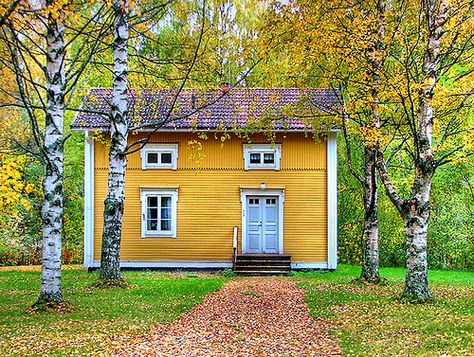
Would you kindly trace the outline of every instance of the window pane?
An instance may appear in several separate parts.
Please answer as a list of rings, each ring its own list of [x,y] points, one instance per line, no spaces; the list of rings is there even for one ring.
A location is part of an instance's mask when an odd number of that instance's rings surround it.
[[[260,164],[261,162],[261,160],[260,153],[251,153],[250,156],[250,163],[253,164]]]
[[[158,153],[149,152],[148,154],[147,152],[147,163],[150,164],[158,164]]]
[[[161,219],[171,219],[171,208],[162,208],[161,211]]]
[[[157,208],[148,208],[148,219],[157,219],[158,217],[158,212]]]
[[[171,220],[161,220],[161,230],[164,231],[171,231]]]
[[[249,205],[252,206],[258,206],[259,204],[259,199],[255,198],[250,198],[249,201]]]
[[[155,207],[155,208],[158,207],[158,198],[155,196],[148,196],[147,199],[147,204],[148,208]]]
[[[147,221],[147,230],[152,231],[156,231],[158,227],[158,220],[155,220],[151,219]]]
[[[264,156],[264,163],[267,164],[273,164],[275,162],[274,159],[274,153],[265,153]]]
[[[170,208],[171,206],[171,197],[167,196],[163,196],[165,197],[161,197],[161,207],[164,208]]]
[[[161,153],[161,163],[164,164],[171,164],[172,162],[172,153]]]

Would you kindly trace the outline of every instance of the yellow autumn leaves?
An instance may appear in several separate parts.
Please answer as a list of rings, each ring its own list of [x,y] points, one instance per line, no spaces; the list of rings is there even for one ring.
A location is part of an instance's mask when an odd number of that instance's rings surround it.
[[[27,199],[28,195],[33,193],[36,189],[34,185],[26,182],[24,171],[24,168],[27,160],[26,156],[9,156],[2,154],[0,157],[0,210],[3,214],[3,216],[16,216],[21,208],[28,210],[31,209],[30,201]]]

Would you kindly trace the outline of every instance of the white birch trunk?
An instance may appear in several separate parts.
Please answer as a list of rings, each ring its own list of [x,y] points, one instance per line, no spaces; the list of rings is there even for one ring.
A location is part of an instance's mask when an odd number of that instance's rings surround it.
[[[440,41],[444,33],[448,4],[443,0],[423,0],[423,9],[426,21],[427,40],[423,64],[423,78],[422,85],[419,91],[419,106],[417,114],[418,129],[416,135],[417,157],[415,161],[415,178],[412,190],[412,198],[409,205],[405,205],[404,217],[407,248],[407,270],[404,294],[418,298],[427,299],[432,299],[428,283],[427,236],[430,212],[430,196],[432,181],[436,166],[432,150],[432,137],[434,113],[433,100],[436,84],[438,80],[440,58],[439,54],[440,48]]]
[[[429,218],[429,196],[425,196],[423,200],[413,200],[418,204],[412,204],[410,211],[404,220],[404,224],[407,252],[406,263],[407,269],[404,292],[404,295],[417,298],[426,299],[431,299],[431,293],[429,288],[428,279],[427,241],[427,234]],[[425,206],[424,210],[418,207],[420,204]],[[429,194],[429,189],[425,192]]]
[[[444,33],[444,27],[447,15],[448,5],[445,0],[422,0],[423,16],[425,22],[425,30],[427,35],[423,63],[421,85],[418,94],[417,127],[414,136],[415,160],[415,175],[410,197],[407,201],[398,195],[390,180],[380,147],[378,153],[378,165],[381,178],[389,197],[399,211],[404,220],[407,251],[407,256],[406,260],[407,270],[404,293],[408,297],[418,299],[432,299],[428,281],[427,239],[430,211],[430,196],[432,181],[436,166],[432,150],[432,138],[434,111],[432,100],[435,92],[435,87],[439,77],[440,49],[440,41]]]
[[[376,148],[365,146],[364,151],[364,225],[363,260],[361,278],[369,281],[376,282],[380,281],[379,262],[379,254],[378,243],[379,239],[378,218],[378,197],[376,167]],[[384,0],[378,0],[376,8],[377,17],[378,21],[376,29],[377,35],[373,48],[369,56],[368,74],[371,78],[371,88],[370,93],[371,99],[372,121],[370,125],[378,129],[380,128],[380,89],[381,73],[383,64],[382,59],[385,31],[385,4]]]
[[[45,135],[43,148],[44,158],[44,171],[43,188],[44,194],[42,211],[43,229],[41,290],[37,303],[52,302],[62,302],[63,298],[61,286],[61,245],[63,218],[63,165],[64,155],[63,148],[64,142],[63,131],[64,109],[64,88],[65,84],[64,63],[65,50],[64,37],[64,27],[59,21],[49,16],[47,26],[47,62],[46,66],[47,78],[47,107],[45,123]]]
[[[127,91],[128,59],[128,39],[129,35],[128,22],[128,1],[114,3],[115,12],[113,48],[114,48],[114,71],[111,126],[111,138],[109,158],[108,193],[104,203],[104,219],[100,275],[100,279],[121,280],[120,267],[120,249],[125,193],[125,177],[127,161],[126,154],[128,135],[128,127],[129,117]]]
[[[362,278],[370,282],[378,282],[380,278],[379,265],[379,253],[378,242],[379,238],[378,219],[378,199],[375,154],[375,150],[365,147],[365,159],[364,163],[365,167],[364,184],[364,209],[365,213],[364,218],[364,230],[363,253],[361,278]]]

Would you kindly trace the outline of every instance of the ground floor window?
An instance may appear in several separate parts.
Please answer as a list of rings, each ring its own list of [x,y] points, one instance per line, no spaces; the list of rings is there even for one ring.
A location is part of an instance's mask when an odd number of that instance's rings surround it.
[[[141,192],[142,218],[142,237],[169,237],[176,238],[178,189],[164,189],[154,188],[152,189],[142,189]]]

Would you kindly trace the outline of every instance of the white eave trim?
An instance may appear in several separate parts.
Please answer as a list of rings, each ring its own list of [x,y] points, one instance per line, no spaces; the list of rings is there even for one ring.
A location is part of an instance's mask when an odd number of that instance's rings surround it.
[[[337,132],[331,132],[328,134],[327,147],[327,216],[328,220],[327,225],[327,231],[328,249],[327,253],[328,257],[327,269],[337,269]]]
[[[94,241],[94,141],[88,130],[85,133],[84,167],[84,265],[86,268],[93,267]]]

